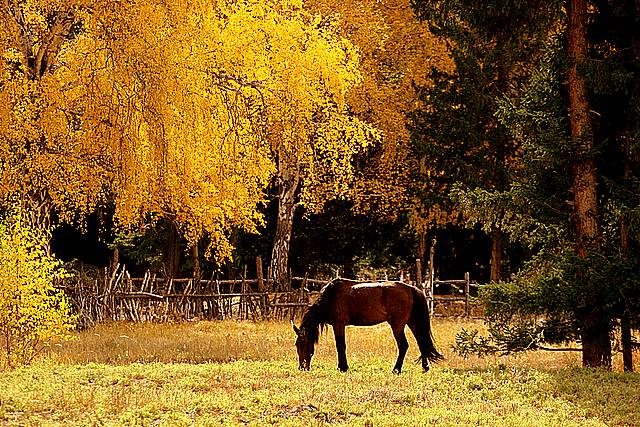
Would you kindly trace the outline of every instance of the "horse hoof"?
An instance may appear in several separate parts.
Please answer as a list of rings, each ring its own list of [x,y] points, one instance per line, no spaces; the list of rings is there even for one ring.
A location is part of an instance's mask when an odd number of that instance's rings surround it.
[[[399,375],[401,374],[401,370],[396,368],[394,368],[392,372],[394,374]]]
[[[343,373],[348,371],[348,367],[338,367],[338,368],[342,373],[343,371]]]

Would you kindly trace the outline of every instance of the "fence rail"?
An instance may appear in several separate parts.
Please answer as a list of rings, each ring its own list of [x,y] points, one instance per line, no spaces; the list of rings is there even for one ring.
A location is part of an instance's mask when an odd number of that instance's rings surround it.
[[[465,273],[465,279],[446,280],[432,279],[429,277],[424,287],[428,301],[431,314],[441,314],[450,315],[450,306],[454,306],[456,302],[463,302],[464,316],[469,317],[473,314],[474,305],[472,300],[471,291],[473,290],[477,293],[479,286],[477,283],[471,281],[469,273]]]
[[[327,282],[304,278],[292,278],[301,283],[298,290],[278,292],[267,292],[259,279],[220,280],[166,279],[147,273],[143,278],[132,278],[124,266],[119,265],[109,274],[106,270],[103,278],[95,279],[91,282],[79,280],[62,284],[61,286],[79,314],[80,327],[88,327],[104,321],[168,321],[197,319],[208,320],[232,318],[242,320],[281,319],[292,318],[301,315],[304,310],[317,296],[318,292],[308,290],[307,287],[313,285],[317,287]]]
[[[277,292],[267,291],[271,286],[260,279],[215,280],[167,279],[148,273],[142,278],[131,278],[125,267],[119,265],[111,272],[105,271],[103,277],[66,283],[62,286],[78,313],[80,327],[87,327],[106,321],[153,321],[157,322],[198,319],[205,320],[227,319],[250,320],[277,319],[293,319],[302,315],[307,306],[317,298],[318,290],[328,281],[301,277],[291,278],[298,289]],[[437,315],[472,315],[471,289],[477,288],[477,284],[471,282],[467,273],[464,280],[428,280],[422,285],[429,303],[431,313]],[[442,295],[442,290],[447,291],[448,295]]]

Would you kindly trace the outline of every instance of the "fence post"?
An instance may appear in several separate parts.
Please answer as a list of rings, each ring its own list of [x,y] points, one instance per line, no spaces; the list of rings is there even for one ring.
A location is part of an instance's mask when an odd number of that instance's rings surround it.
[[[262,261],[261,256],[257,256],[256,259],[256,264],[257,282],[258,290],[260,293],[264,292],[263,274],[262,265]]]
[[[263,294],[265,293],[265,289],[263,275],[263,265],[262,261],[261,256],[256,256],[256,266],[257,284],[259,293]],[[260,295],[259,300],[260,308],[262,317],[266,318],[268,311],[268,299],[266,295]]]
[[[248,319],[248,305],[247,301],[249,297],[245,295],[247,292],[246,287],[247,264],[244,264],[244,268],[241,285],[241,292],[239,307],[239,319]]]
[[[470,276],[469,272],[466,272],[465,275],[465,316],[468,317],[470,316],[470,308],[469,301],[470,299],[469,295],[470,285]]]

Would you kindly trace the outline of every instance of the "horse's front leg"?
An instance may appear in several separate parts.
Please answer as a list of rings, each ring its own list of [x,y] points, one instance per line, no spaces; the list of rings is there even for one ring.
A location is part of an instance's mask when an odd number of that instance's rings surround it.
[[[336,344],[337,353],[338,357],[338,369],[343,372],[346,372],[348,369],[348,365],[346,355],[345,327],[344,325],[334,325],[333,327]]]

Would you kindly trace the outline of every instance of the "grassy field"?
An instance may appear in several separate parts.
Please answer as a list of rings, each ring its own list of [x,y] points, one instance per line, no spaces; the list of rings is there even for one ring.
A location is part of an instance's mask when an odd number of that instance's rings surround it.
[[[336,370],[336,355],[330,330],[321,339],[309,372],[298,372],[293,333],[288,323],[201,322],[177,324],[116,324],[83,331],[76,341],[54,345],[46,358],[32,366],[0,373],[0,422],[4,425],[142,425],[146,426],[225,425],[487,426],[640,426],[640,375],[604,372],[579,368],[579,353],[543,352],[508,358],[461,359],[450,352],[456,331],[471,323],[437,319],[434,323],[435,336],[446,359],[425,375],[413,361],[418,355],[413,341],[401,376],[390,374],[397,350],[388,327],[350,328],[347,333],[347,349],[351,370],[344,375]]]

